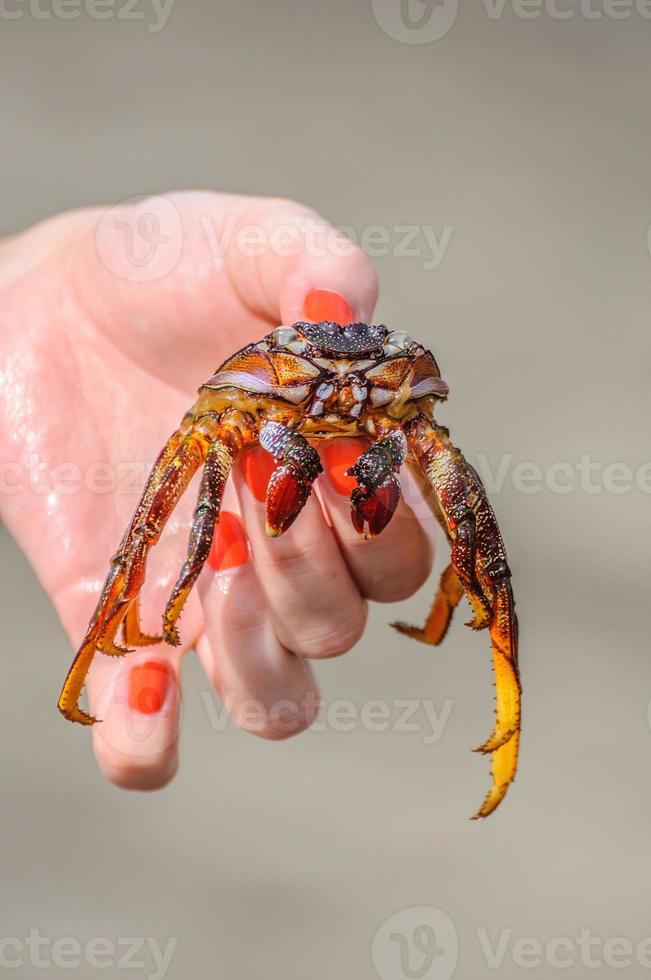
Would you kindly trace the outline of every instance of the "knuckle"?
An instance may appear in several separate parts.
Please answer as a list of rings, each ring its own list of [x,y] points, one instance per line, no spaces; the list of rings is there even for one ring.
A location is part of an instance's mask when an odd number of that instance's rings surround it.
[[[340,622],[325,621],[312,623],[291,641],[290,648],[296,655],[311,659],[327,659],[339,656],[349,651],[359,640],[363,634],[366,621],[366,604],[360,604],[360,608],[358,613]]]
[[[366,599],[384,603],[401,601],[410,597],[427,581],[432,569],[434,553],[433,544],[418,521],[398,520],[396,516],[391,526],[378,538],[370,542],[357,538],[350,542],[349,552],[359,588]]]
[[[427,581],[430,571],[430,563],[423,560],[389,572],[379,576],[370,575],[362,585],[364,596],[370,600],[385,603],[397,602],[410,598]]]
[[[242,704],[239,709],[231,712],[232,719],[238,727],[267,741],[280,741],[301,733],[307,729],[315,719],[318,710],[319,698],[316,688],[304,692],[299,700],[289,697],[279,699],[269,706],[265,705],[258,701],[253,702],[249,701]]]

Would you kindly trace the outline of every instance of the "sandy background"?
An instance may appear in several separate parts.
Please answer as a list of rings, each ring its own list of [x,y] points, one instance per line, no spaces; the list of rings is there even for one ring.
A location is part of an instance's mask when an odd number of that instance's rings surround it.
[[[500,976],[604,977],[635,948],[619,975],[638,979],[650,972],[635,944],[650,935],[651,809],[649,492],[615,493],[602,469],[596,494],[583,490],[575,467],[585,453],[603,465],[622,461],[634,474],[649,457],[650,292],[651,22],[632,6],[591,18],[568,1],[573,17],[520,17],[512,7],[464,3],[447,33],[429,43],[410,43],[454,18],[452,0],[435,6],[421,30],[404,26],[397,0],[369,3],[177,0],[164,27],[144,0],[135,9],[144,19],[119,18],[120,0],[108,19],[44,17],[8,1],[0,18],[1,231],[8,234],[61,209],[185,186],[294,196],[358,232],[378,223],[391,231],[389,254],[375,258],[382,288],[377,318],[411,330],[433,348],[453,392],[443,417],[472,460],[483,454],[494,472],[507,453],[506,477],[493,497],[510,550],[520,616],[526,711],[520,777],[499,814],[480,824],[467,821],[487,788],[487,763],[467,751],[488,734],[492,692],[487,642],[457,624],[440,652],[397,642],[385,623],[425,611],[434,582],[400,609],[374,607],[366,636],[350,656],[318,666],[324,699],[381,700],[425,699],[451,711],[441,739],[430,745],[425,721],[417,731],[321,730],[282,744],[266,744],[231,728],[215,731],[204,703],[207,685],[191,657],[186,663],[181,772],[168,790],[150,796],[119,792],[98,776],[86,734],[62,723],[54,703],[72,651],[38,583],[6,532],[0,532],[0,615],[4,653],[0,699],[1,808],[0,937],[107,937],[116,947],[127,936],[178,940],[166,977],[309,980],[423,980],[495,977],[481,940],[505,944]],[[405,223],[449,232],[444,257],[434,268],[422,235],[412,256],[395,254]],[[123,976],[127,968],[36,968],[26,963],[13,976]],[[514,484],[513,469],[525,461],[541,467],[540,491],[523,494]],[[413,0],[412,21],[429,16],[427,6]],[[587,953],[581,929],[600,939]],[[156,973],[151,959],[130,977]]]

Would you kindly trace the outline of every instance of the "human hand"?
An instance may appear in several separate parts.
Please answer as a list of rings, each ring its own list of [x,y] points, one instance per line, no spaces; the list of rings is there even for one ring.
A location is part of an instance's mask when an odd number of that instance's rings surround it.
[[[113,553],[133,511],[151,462],[192,402],[196,389],[228,355],[280,324],[302,319],[371,319],[378,286],[368,258],[356,247],[311,250],[301,236],[285,233],[311,223],[341,245],[343,239],[306,208],[288,201],[196,192],[152,199],[111,211],[85,210],[59,216],[0,244],[0,335],[4,354],[0,375],[0,459],[4,485],[0,494],[0,515],[23,548],[56,608],[75,647],[80,642]],[[266,738],[282,738],[308,727],[319,705],[310,660],[345,653],[363,633],[367,599],[385,602],[409,597],[427,577],[431,564],[430,538],[404,500],[383,535],[369,542],[358,538],[350,522],[349,494],[355,483],[343,475],[364,446],[347,438],[319,446],[325,470],[298,521],[279,539],[265,536],[263,496],[270,459],[261,449],[247,451],[233,470],[209,560],[183,613],[180,648],[153,646],[117,659],[97,655],[87,679],[90,709],[104,721],[93,728],[94,749],[102,771],[119,786],[144,789],[165,785],[177,767],[181,655],[195,647],[206,674],[238,724]],[[154,632],[185,555],[195,495],[191,486],[170,520],[160,545],[152,551],[142,605],[144,626]],[[251,227],[260,232],[256,247],[242,246]]]

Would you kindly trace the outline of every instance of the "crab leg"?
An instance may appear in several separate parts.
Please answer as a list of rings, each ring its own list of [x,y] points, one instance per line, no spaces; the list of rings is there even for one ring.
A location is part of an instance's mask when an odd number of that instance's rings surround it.
[[[403,432],[399,429],[395,429],[372,445],[362,453],[353,466],[347,471],[347,475],[354,477],[358,483],[351,496],[351,519],[356,532],[366,538],[376,537],[387,525],[395,512],[401,496],[400,484],[396,474],[407,456],[407,444]]]
[[[181,642],[176,626],[186,600],[201,571],[210,551],[216,523],[218,519],[225,486],[234,458],[234,451],[218,436],[212,445],[206,458],[189,540],[188,555],[167,605],[163,618],[163,633],[165,641],[172,645],[177,645]]]
[[[392,624],[399,632],[425,643],[438,646],[446,636],[455,609],[464,594],[464,588],[455,570],[452,565],[448,565],[441,576],[438,591],[424,626],[420,628],[403,623],[396,623]]]
[[[143,514],[146,513],[152,497],[159,485],[162,476],[177,450],[189,425],[187,417],[182,424],[167,441],[154,464],[141,497],[117,551],[112,560],[112,566],[122,566],[129,552],[135,531],[141,522]],[[161,638],[145,634],[140,628],[139,597],[135,598],[128,610],[123,623],[124,642],[127,648],[135,646],[148,645],[158,642]],[[105,653],[119,655],[128,651],[116,645],[112,652],[107,642]],[[102,603],[101,597],[91,622],[97,619]]]
[[[193,475],[204,460],[208,444],[206,419],[202,419],[200,424],[187,425],[173,434],[156,461],[132,520],[114,557],[98,603],[90,622],[85,636],[66,678],[58,703],[59,709],[69,720],[89,724],[97,720],[77,706],[96,649],[116,657],[128,652],[115,643],[115,635],[130,609],[137,600],[144,578],[147,552],[158,540],[166,522]],[[137,610],[134,610],[127,628],[127,636],[145,639],[137,622]],[[156,642],[157,638],[146,638]]]
[[[140,624],[140,597],[139,595],[133,600],[126,613],[122,625],[124,642],[126,651],[134,647],[152,645],[160,642],[161,637],[148,634],[142,631]]]
[[[419,629],[400,623],[394,625],[401,632],[427,643],[440,642],[460,597],[460,585],[470,600],[474,615],[471,627],[478,629],[488,626],[490,630],[496,688],[495,728],[491,736],[477,751],[492,754],[493,785],[476,817],[484,817],[492,813],[504,797],[516,773],[520,730],[521,696],[517,652],[517,622],[505,550],[496,520],[478,475],[449,440],[447,431],[420,417],[408,426],[408,444],[434,493],[434,508],[451,543],[451,565],[443,574],[439,591],[425,626]]]
[[[275,537],[285,532],[292,524],[307,501],[314,481],[323,470],[318,453],[301,434],[295,432],[282,423],[274,421],[266,421],[260,429],[259,438],[260,445],[276,459],[280,464],[269,480],[266,499],[266,531],[269,536]]]

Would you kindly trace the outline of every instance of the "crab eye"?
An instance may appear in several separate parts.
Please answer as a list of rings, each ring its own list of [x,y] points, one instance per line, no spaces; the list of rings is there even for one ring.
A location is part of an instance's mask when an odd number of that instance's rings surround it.
[[[298,332],[292,327],[279,327],[272,333],[274,344],[277,346],[285,346],[300,339]]]
[[[287,343],[284,345],[285,349],[293,353],[298,354],[303,354],[307,348],[307,344],[304,340],[298,339],[298,340]]]
[[[409,347],[413,342],[412,336],[405,331],[391,331],[388,335],[385,341],[384,350],[387,353],[394,353],[388,348],[393,348],[399,350],[403,350]]]

